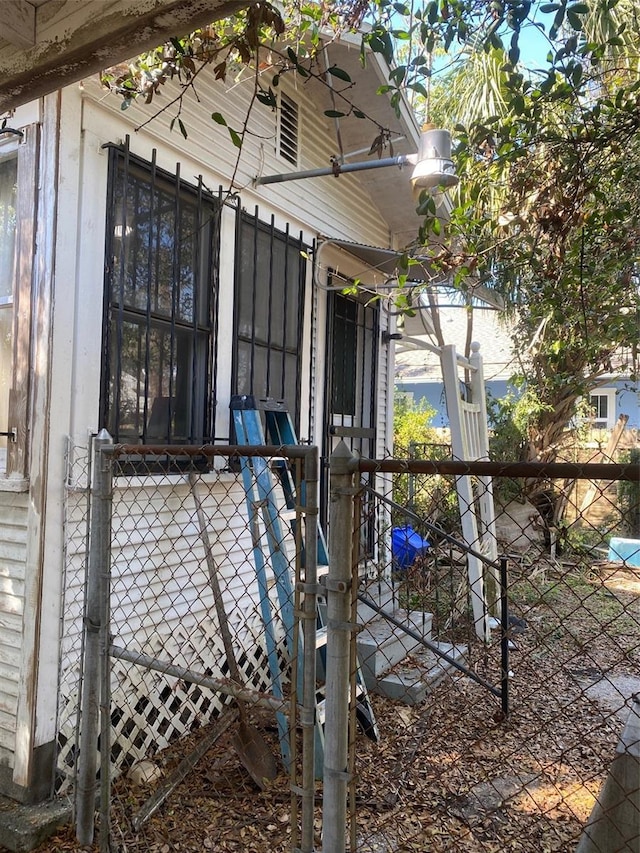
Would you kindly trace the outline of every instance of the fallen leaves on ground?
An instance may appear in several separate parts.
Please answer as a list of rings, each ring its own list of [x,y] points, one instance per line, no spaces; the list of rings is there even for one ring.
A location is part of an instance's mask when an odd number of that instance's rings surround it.
[[[357,735],[355,799],[357,850],[369,853],[572,853],[606,774],[624,722],[624,715],[604,709],[586,690],[599,679],[640,672],[640,614],[636,590],[616,589],[614,601],[610,597],[611,574],[571,583],[555,583],[552,568],[546,572],[544,591],[521,598],[517,611],[528,623],[511,656],[510,715],[502,720],[499,700],[461,674],[448,675],[420,705],[410,706],[379,697],[373,699],[382,741],[377,744]],[[137,834],[130,821],[153,789],[135,787],[123,776],[113,785],[113,849],[126,853],[216,853],[264,851],[283,853],[292,849],[290,782],[283,772],[261,793],[250,781],[227,740],[220,740]],[[494,684],[499,682],[501,652],[497,643],[471,661],[476,671]],[[71,828],[44,843],[39,853],[78,853]],[[170,772],[200,735],[196,733],[155,758]],[[317,850],[321,847],[322,788],[318,783],[315,826]],[[264,736],[277,754],[276,728],[263,718],[260,722]]]

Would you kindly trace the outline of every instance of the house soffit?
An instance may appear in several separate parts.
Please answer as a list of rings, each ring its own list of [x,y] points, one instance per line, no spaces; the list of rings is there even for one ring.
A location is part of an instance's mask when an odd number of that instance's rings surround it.
[[[346,98],[370,119],[363,119],[350,115],[336,119],[327,118],[334,143],[334,153],[337,157],[344,156],[346,163],[374,161],[378,155],[368,153],[380,127],[390,129],[393,141],[393,152],[387,148],[381,153],[382,157],[416,153],[420,135],[418,125],[407,104],[403,102],[399,118],[390,103],[389,96],[377,94],[379,87],[388,82],[387,70],[381,57],[368,52],[365,68],[361,64],[359,37],[346,37],[329,44],[325,50],[328,66],[336,65],[348,73],[352,82],[351,86],[335,77],[330,81],[337,93],[344,89]],[[410,179],[412,167],[390,167],[342,175],[337,178],[329,177],[323,180],[358,181],[362,185],[388,224],[393,245],[407,245],[415,238],[421,221],[416,212],[416,205]],[[336,94],[333,99],[330,87],[310,80],[306,87],[320,111],[333,110],[348,112],[349,104]],[[314,167],[322,168],[331,164],[318,162]],[[338,142],[338,131],[342,145],[342,152]]]
[[[181,35],[251,4],[254,0],[113,0],[0,0],[0,114],[129,58],[135,53],[155,47],[170,36]]]

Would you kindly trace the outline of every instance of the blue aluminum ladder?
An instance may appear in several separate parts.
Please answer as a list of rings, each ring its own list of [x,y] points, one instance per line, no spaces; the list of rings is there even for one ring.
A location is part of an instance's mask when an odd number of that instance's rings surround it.
[[[261,523],[267,542],[269,554],[268,564],[272,571],[289,653],[292,657],[302,649],[294,649],[293,574],[285,549],[285,537],[281,522],[281,510],[278,506],[274,479],[269,459],[254,457],[241,457],[241,468],[253,541],[253,553],[261,600],[261,612],[264,625],[270,671],[275,686],[279,689],[281,670],[278,660],[268,588],[267,565],[259,532]],[[269,398],[236,395],[230,400],[237,445],[263,446],[268,443],[274,446],[295,445],[299,443],[285,402]],[[379,738],[378,728],[359,664],[356,666],[356,715],[358,723],[366,736],[377,742]],[[286,459],[281,457],[271,462],[281,488],[285,505],[290,514],[291,531],[295,535],[295,509],[298,502],[295,483]],[[324,757],[324,685],[317,690],[315,738],[315,774],[321,779]],[[318,672],[324,674],[326,642],[323,605],[318,607],[317,628]],[[328,552],[323,531],[318,525],[317,555],[318,575],[322,576],[328,569]],[[280,729],[284,760],[288,767],[288,744]],[[306,485],[303,480],[301,487],[303,504]],[[298,671],[301,679],[301,666]]]

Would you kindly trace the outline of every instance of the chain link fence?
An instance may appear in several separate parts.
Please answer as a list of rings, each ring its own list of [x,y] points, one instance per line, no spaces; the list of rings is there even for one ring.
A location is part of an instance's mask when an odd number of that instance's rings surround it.
[[[69,795],[73,792],[77,771],[77,761],[79,753],[79,723],[84,647],[83,619],[86,583],[87,556],[89,544],[89,514],[92,452],[90,445],[80,446],[68,441],[65,455],[66,465],[63,514],[64,542],[64,569],[60,632],[60,665],[58,683],[58,758],[52,793],[61,796]]]
[[[359,580],[359,613],[365,626],[356,639],[371,691],[381,736],[379,745],[357,737],[353,749],[349,849],[384,853],[394,851],[549,851],[591,853],[637,850],[640,842],[640,706],[632,699],[640,690],[640,540],[637,523],[640,500],[639,466],[632,461],[624,465],[509,465],[385,460],[377,463],[362,460],[358,465],[382,483],[391,475],[394,486],[361,503],[372,509],[355,523],[362,529],[373,525],[392,542],[390,560],[375,577]],[[488,475],[494,490],[496,561],[483,554],[487,530],[478,508]],[[473,560],[483,563],[480,591],[489,621],[489,643],[482,642],[473,602]],[[477,514],[478,540],[465,541],[461,513]],[[461,478],[471,477],[475,503],[461,507],[459,495]],[[370,609],[371,599],[385,612]]]
[[[640,689],[640,569],[638,465],[538,465],[342,459],[342,480],[333,478],[331,492],[331,564],[324,588],[315,584],[317,543],[313,448],[118,448],[106,451],[108,480],[87,507],[91,454],[76,448],[70,455],[66,516],[67,568],[57,789],[65,792],[77,776],[78,824],[93,822],[97,776],[101,786],[100,847],[120,851],[371,851],[541,851],[611,853],[626,821],[640,833],[638,765],[619,745],[632,741]],[[77,731],[79,696],[95,712],[87,743],[100,741],[100,753],[83,766]],[[478,517],[478,542],[465,541],[459,497],[459,477],[470,477],[477,502],[462,509]],[[89,573],[84,636],[104,662],[102,691],[89,664],[81,679],[83,585]],[[111,573],[91,572],[101,500],[111,528],[104,547]],[[268,472],[271,492],[253,490],[240,461],[257,458]],[[485,478],[491,476],[496,514],[491,527],[477,512]],[[615,757],[634,763],[635,790],[622,790],[629,769],[616,770]],[[327,625],[328,648],[316,655],[316,628]],[[293,494],[279,476],[284,463],[293,476]],[[486,548],[487,529],[495,534],[495,551]],[[473,598],[483,602],[482,630]],[[358,486],[358,472],[366,473],[366,488]],[[234,647],[225,648],[225,623]],[[101,766],[107,742],[110,763]],[[96,706],[102,692],[101,727]]]

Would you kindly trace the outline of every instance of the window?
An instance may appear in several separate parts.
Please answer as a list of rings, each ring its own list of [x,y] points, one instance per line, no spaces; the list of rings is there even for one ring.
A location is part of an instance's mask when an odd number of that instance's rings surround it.
[[[16,211],[17,179],[17,160],[15,155],[0,161],[0,431],[8,432],[10,428],[9,394],[12,384],[13,350],[15,261],[17,216]],[[8,436],[4,435],[0,437],[0,468],[5,469]]]
[[[197,189],[180,180],[178,166],[175,177],[155,167],[155,155],[150,165],[135,157],[126,149],[111,147],[105,273],[104,363],[101,402],[101,420],[116,441],[198,443],[210,438],[213,402],[209,395],[213,346],[213,321],[217,283],[220,202],[204,191],[201,180]]]
[[[592,426],[597,429],[608,429],[613,427],[615,423],[615,389],[600,389],[590,395],[590,406],[592,414]]]
[[[39,129],[37,125],[25,127],[19,138],[15,135],[0,138],[0,477],[20,482],[26,479],[28,471],[28,419],[31,384],[32,304],[32,283],[35,253],[36,207],[38,170]]]
[[[329,419],[335,425],[350,425],[369,430],[373,428],[376,387],[376,372],[378,317],[377,308],[363,303],[357,299],[334,292],[330,294],[329,307],[330,324],[329,329],[329,343],[331,350],[331,390]]]
[[[375,458],[376,441],[377,365],[378,358],[379,310],[375,304],[367,304],[364,300],[332,290],[333,280],[330,276],[327,312],[327,373],[329,385],[325,403],[325,427],[323,439],[323,454],[328,457],[339,441],[343,440],[352,452],[366,458]],[[360,558],[373,555],[375,544],[375,524],[370,497],[365,493],[362,506],[363,518],[360,540]],[[324,465],[325,475],[321,485],[322,497],[322,523],[327,525],[328,490],[327,469]],[[372,484],[373,474],[366,474],[362,476],[362,483]]]
[[[300,404],[300,359],[306,266],[302,233],[296,241],[289,233],[275,230],[273,218],[270,225],[260,222],[256,211],[255,217],[243,213],[239,216],[236,247],[235,320],[234,360],[232,393],[277,398],[286,402],[295,424],[299,428]]]
[[[356,373],[358,336],[357,332],[358,306],[357,302],[336,294],[333,303],[333,366],[332,389],[332,411],[334,415],[345,415],[352,416],[356,414]]]
[[[278,139],[279,141],[279,154],[281,157],[294,165],[298,165],[298,135],[299,117],[298,106],[293,100],[282,94],[280,100],[279,129]]]

